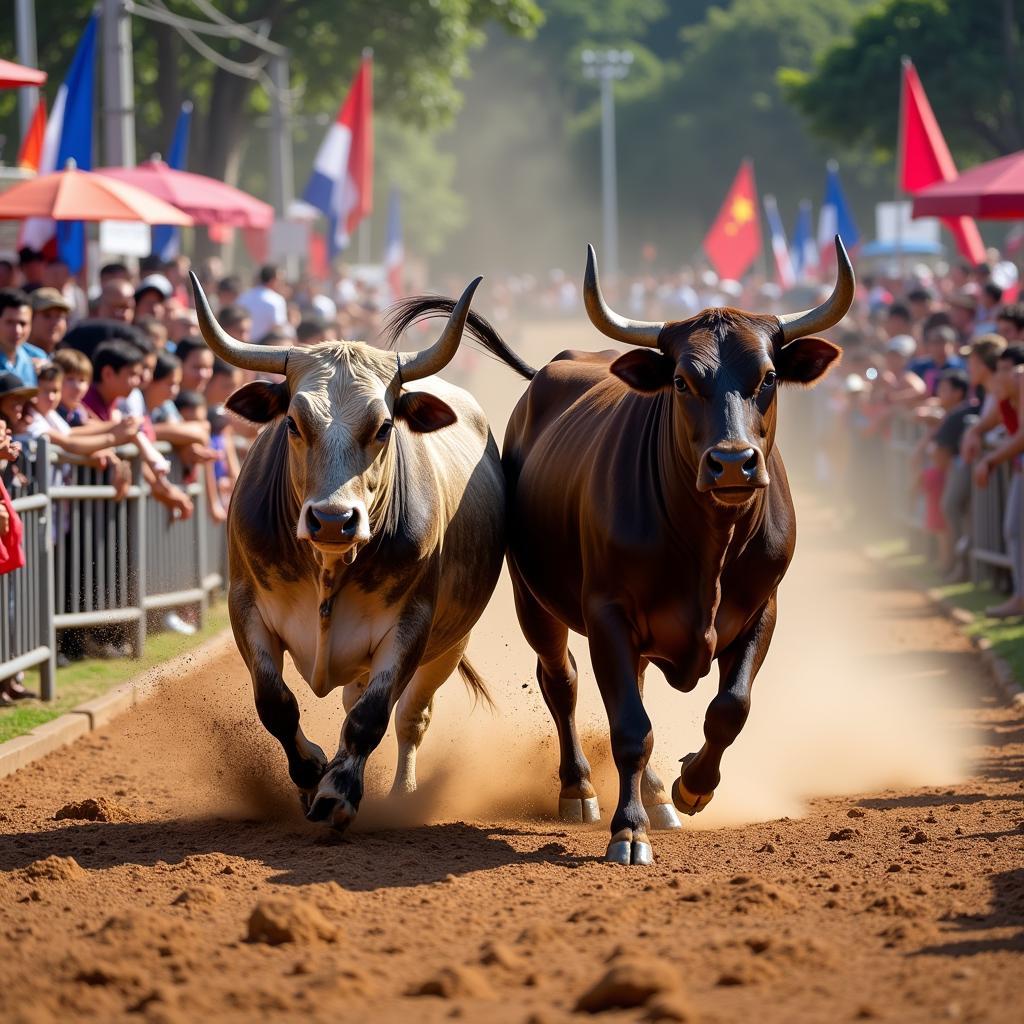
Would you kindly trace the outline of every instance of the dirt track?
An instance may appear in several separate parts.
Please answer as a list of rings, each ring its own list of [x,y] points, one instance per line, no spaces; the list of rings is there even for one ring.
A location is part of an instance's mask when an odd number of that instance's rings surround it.
[[[1024,720],[997,702],[969,645],[915,593],[894,588],[839,542],[827,518],[804,499],[800,551],[783,591],[779,632],[755,691],[751,722],[726,759],[722,787],[708,810],[676,833],[655,833],[655,867],[624,869],[602,864],[607,831],[565,826],[548,816],[557,799],[552,732],[503,582],[470,650],[494,688],[499,715],[472,709],[458,681],[445,685],[421,757],[421,793],[402,806],[384,800],[393,745],[390,735],[379,750],[356,833],[339,841],[303,821],[287,784],[282,756],[258,725],[242,665],[231,646],[211,665],[177,680],[111,727],[5,780],[0,816],[0,1021],[71,1020],[482,1020],[520,1024],[568,1020],[579,997],[612,967],[646,1004],[605,1014],[604,1020],[803,1021],[1020,1021],[1024,992]],[[671,692],[655,674],[648,681],[658,765],[668,780],[681,756],[696,746],[713,679],[688,696]],[[581,716],[606,817],[612,800],[603,719],[580,640]],[[341,720],[340,692],[318,703],[292,678],[312,737],[333,750]],[[90,798],[109,822],[53,818],[62,807]]]

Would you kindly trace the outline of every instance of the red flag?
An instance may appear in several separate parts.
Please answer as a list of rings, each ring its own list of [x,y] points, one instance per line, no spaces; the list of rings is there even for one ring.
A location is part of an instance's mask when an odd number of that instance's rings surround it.
[[[19,168],[38,172],[41,162],[47,119],[44,99],[40,96],[28,130],[22,142],[17,159],[17,164]]]
[[[905,192],[913,193],[939,181],[952,181],[959,175],[913,63],[906,57],[903,62],[900,133],[902,162],[900,169],[900,185]],[[942,218],[943,223],[954,237],[959,253],[974,264],[985,261],[986,253],[975,221],[969,217]]]
[[[372,212],[373,206],[372,56],[366,51],[348,94],[340,108],[336,122],[330,127],[319,149],[303,197],[305,201],[323,212],[330,220],[332,254],[345,249],[359,222]]]
[[[761,251],[761,234],[752,162],[744,160],[714,223],[704,240],[703,247],[712,265],[721,278],[740,279]]]

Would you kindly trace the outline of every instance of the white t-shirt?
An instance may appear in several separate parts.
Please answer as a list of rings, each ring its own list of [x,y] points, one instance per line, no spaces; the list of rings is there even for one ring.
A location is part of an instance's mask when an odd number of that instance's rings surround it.
[[[242,294],[237,301],[250,315],[252,320],[251,337],[257,343],[274,327],[287,324],[287,303],[283,296],[264,284],[250,289]]]

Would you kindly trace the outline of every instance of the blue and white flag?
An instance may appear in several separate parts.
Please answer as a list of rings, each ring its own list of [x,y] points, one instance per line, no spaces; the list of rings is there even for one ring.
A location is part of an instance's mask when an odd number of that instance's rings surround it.
[[[795,275],[798,282],[803,283],[817,279],[819,267],[819,256],[817,243],[813,231],[813,218],[811,201],[805,199],[800,202],[798,216],[793,236],[791,252]]]
[[[839,167],[837,161],[828,161],[825,195],[819,217],[817,237],[820,263],[825,266],[835,259],[834,238],[836,234],[840,235],[847,250],[852,250],[859,244],[859,234],[846,200],[839,176]]]
[[[187,170],[187,159],[189,140],[189,134],[193,105],[189,100],[182,103],[176,123],[173,138],[166,162],[169,167],[176,170]],[[181,237],[180,228],[166,225],[153,226],[151,237],[151,252],[164,261],[172,259],[179,254]]]
[[[781,219],[779,215],[776,198],[772,195],[766,194],[763,199],[763,203],[769,227],[772,249],[775,263],[777,284],[784,289],[791,289],[797,283],[792,260]]]
[[[74,160],[78,170],[91,170],[93,165],[93,129],[96,44],[99,16],[94,13],[90,18],[77,48],[68,74],[57,93],[47,125],[39,169],[41,175],[64,169],[69,160]],[[85,254],[85,232],[83,222],[61,222],[57,224],[48,218],[33,218],[26,221],[19,244],[40,250],[57,234],[58,254],[74,274],[83,267]]]

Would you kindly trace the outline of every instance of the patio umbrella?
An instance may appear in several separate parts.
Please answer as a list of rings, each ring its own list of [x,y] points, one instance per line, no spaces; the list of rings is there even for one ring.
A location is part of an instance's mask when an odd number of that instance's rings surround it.
[[[40,86],[46,82],[48,74],[37,69],[24,66],[0,58],[0,88],[13,88],[27,86]]]
[[[148,224],[168,224],[188,227],[194,222],[186,213],[144,191],[97,173],[78,170],[71,166],[66,169],[14,185],[0,196],[0,219],[49,218],[56,221],[139,221]]]
[[[98,173],[134,186],[188,213],[197,224],[210,225],[218,224],[232,227],[266,229],[272,226],[274,218],[273,207],[241,190],[209,177],[172,168],[159,159],[152,159],[135,167],[114,167],[98,169]]]
[[[1024,219],[1024,150],[971,168],[952,181],[938,183],[913,194],[913,217],[935,216],[940,217],[965,215],[981,219]]]

